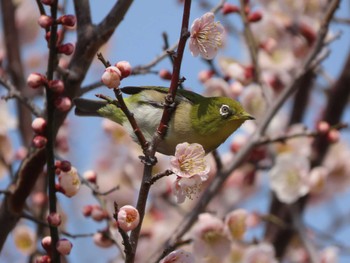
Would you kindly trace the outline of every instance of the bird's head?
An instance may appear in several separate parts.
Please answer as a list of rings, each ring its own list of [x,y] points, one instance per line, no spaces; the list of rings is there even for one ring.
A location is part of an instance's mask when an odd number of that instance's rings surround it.
[[[249,114],[245,111],[239,102],[227,97],[210,97],[202,101],[194,112],[193,120],[195,120],[195,124],[200,131],[204,134],[213,134],[218,132],[223,133],[228,136],[236,130],[244,121],[249,120],[255,119]]]

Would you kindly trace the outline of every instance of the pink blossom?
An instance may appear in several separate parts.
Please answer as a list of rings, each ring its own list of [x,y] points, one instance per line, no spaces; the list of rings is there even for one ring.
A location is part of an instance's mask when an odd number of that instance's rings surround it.
[[[41,243],[42,247],[47,251],[50,251],[51,249],[52,240],[51,236],[46,236],[42,238]]]
[[[171,170],[178,176],[182,178],[190,178],[195,175],[197,175],[206,181],[210,168],[208,164],[205,159],[205,152],[203,148],[200,144],[195,143],[191,144],[186,142],[177,145],[175,153],[175,156],[171,158]]]
[[[54,226],[58,226],[60,225],[62,221],[61,216],[59,213],[51,213],[47,216],[47,220],[50,225]]]
[[[177,178],[173,185],[173,191],[176,198],[177,203],[179,204],[184,202],[186,197],[193,201],[194,197],[196,197],[197,198],[200,192],[201,192],[203,180],[198,175],[194,175],[194,176],[190,178],[186,178],[178,177]]]
[[[34,147],[38,148],[39,149],[44,148],[46,146],[47,142],[47,138],[43,136],[39,135],[38,135],[34,137],[32,142],[33,142]]]
[[[45,15],[41,15],[38,20],[38,24],[43,28],[48,29],[53,23],[53,18],[49,16]]]
[[[41,87],[47,82],[47,80],[45,76],[39,73],[32,73],[28,76],[27,81],[27,85],[30,87],[34,89]]]
[[[38,117],[34,119],[31,125],[33,130],[37,133],[40,134],[44,133],[46,127],[46,123],[47,124],[45,119],[41,117]]]
[[[309,176],[310,184],[310,189],[312,193],[320,193],[324,190],[326,182],[327,177],[329,173],[329,170],[325,167],[321,166],[317,166],[312,169]]]
[[[50,81],[49,82],[49,87],[53,92],[58,93],[62,93],[64,90],[64,84],[62,80],[52,80]]]
[[[91,183],[96,184],[97,177],[97,173],[96,172],[92,170],[87,170],[89,171],[85,171],[83,175],[84,179]]]
[[[55,105],[58,110],[62,112],[66,112],[69,111],[72,105],[72,102],[70,98],[68,97],[58,97],[55,101]]]
[[[99,205],[95,205],[93,206],[92,207],[91,213],[90,215],[92,218],[93,219],[98,222],[109,217],[108,212],[100,206]]]
[[[74,51],[75,50],[75,46],[71,43],[67,43],[65,44],[59,45],[57,48],[57,52],[60,53],[67,55],[71,55]]]
[[[218,51],[218,49],[222,47],[223,43],[223,33],[224,29],[220,22],[214,22],[214,13],[208,12],[200,18],[195,19],[191,27],[191,35],[189,43],[189,47],[192,55],[196,57],[196,56],[200,55],[204,58],[209,60],[214,58]]]
[[[184,250],[180,249],[173,251],[160,261],[160,263],[194,263],[195,261],[195,260],[194,256],[190,253]]]
[[[134,229],[138,226],[139,222],[140,219],[138,210],[132,206],[128,205],[124,205],[126,206],[121,207],[118,213],[118,223],[119,227],[125,231],[129,231]]]
[[[62,172],[59,176],[58,180],[59,180],[60,189],[63,193],[65,195],[69,197],[71,197],[77,194],[80,188],[80,181],[76,168],[72,167],[70,171],[66,172]]]
[[[193,237],[193,253],[197,256],[204,260],[204,259],[209,260],[206,262],[223,262],[225,257],[229,255],[230,249],[230,243],[231,243],[224,230],[225,229],[223,221],[216,217],[208,213],[204,213],[199,215],[198,221],[194,227],[192,231]]]
[[[109,66],[111,67],[107,67],[102,75],[101,79],[104,85],[105,85],[109,88],[117,88],[119,87],[122,74],[118,68],[114,66]]]
[[[274,249],[271,244],[267,243],[261,243],[257,245],[252,245],[247,248],[244,254],[241,262],[244,263],[276,263],[278,262],[275,257],[275,254]]]
[[[60,254],[65,255],[69,255],[73,246],[71,242],[69,240],[65,239],[61,239],[57,242],[56,247],[57,250]]]
[[[310,164],[305,156],[292,153],[284,153],[277,156],[275,164],[269,173],[270,181],[270,186],[272,190],[276,193],[277,197],[280,201],[285,203],[290,204],[294,202],[299,198],[309,193],[310,189],[309,179],[308,177],[310,169]]]

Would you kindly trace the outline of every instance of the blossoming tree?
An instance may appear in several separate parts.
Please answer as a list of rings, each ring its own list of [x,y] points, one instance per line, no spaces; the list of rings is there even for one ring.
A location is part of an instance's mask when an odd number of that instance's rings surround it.
[[[290,1],[286,0],[194,1],[169,1],[182,16],[176,17],[176,42],[169,46],[169,38],[174,32],[162,33],[164,48],[150,61],[135,60],[136,66],[128,61],[133,54],[126,49],[122,59],[111,62],[113,37],[115,30],[128,23],[127,18],[133,7],[144,6],[131,0],[119,0],[108,9],[101,5],[98,9],[106,8],[100,22],[94,22],[95,9],[89,6],[97,4],[85,0],[63,1],[1,0],[0,85],[0,261],[23,260],[28,256],[28,262],[62,262],[68,261],[119,262],[318,262],[327,263],[348,261],[350,248],[339,229],[349,232],[348,218],[333,203],[349,203],[350,159],[348,124],[350,84],[350,53],[344,55],[339,75],[334,77],[328,71],[335,52],[331,47],[349,32],[349,19],[340,17],[347,1],[329,0]],[[68,114],[75,108],[76,115],[91,115],[107,117],[101,122],[96,122],[89,128],[100,131],[98,140],[87,141],[91,130],[79,127],[79,117]],[[144,12],[137,22],[151,21],[162,10],[158,7]],[[147,32],[127,30],[127,34],[145,34],[134,38],[154,45],[157,40],[149,38]],[[98,97],[99,101],[87,101],[80,98],[88,94]],[[137,59],[150,53],[143,44]],[[333,27],[335,23],[343,25],[343,33]],[[134,87],[122,88],[134,78]],[[217,110],[213,101],[223,102]],[[118,44],[126,40],[119,34]],[[229,120],[234,129],[224,124]],[[32,52],[39,45],[41,52]],[[314,207],[321,208],[317,215]]]

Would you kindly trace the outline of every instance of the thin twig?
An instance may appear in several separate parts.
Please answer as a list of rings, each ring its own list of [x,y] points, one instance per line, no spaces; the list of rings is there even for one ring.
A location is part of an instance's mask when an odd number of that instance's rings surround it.
[[[153,184],[160,179],[166,176],[168,176],[174,173],[170,170],[167,170],[163,172],[157,174],[152,177],[149,183],[152,185]]]

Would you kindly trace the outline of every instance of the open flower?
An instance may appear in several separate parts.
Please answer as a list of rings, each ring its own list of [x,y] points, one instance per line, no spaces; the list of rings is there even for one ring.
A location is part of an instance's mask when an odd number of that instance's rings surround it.
[[[269,174],[270,180],[270,186],[272,190],[276,193],[277,197],[280,201],[285,203],[290,204],[294,202],[299,198],[307,194],[310,190],[310,183],[308,178],[310,169],[310,165],[309,162],[305,156],[300,155],[293,153],[284,153],[277,156],[275,165],[271,170]]]
[[[24,225],[20,225],[15,228],[13,234],[14,243],[15,243],[17,249],[22,253],[26,255],[29,255],[35,251],[36,247],[36,235],[32,229]]]
[[[140,218],[138,210],[132,206],[128,205],[124,205],[126,206],[121,207],[118,213],[118,223],[119,227],[125,231],[129,231],[134,229],[138,226]]]
[[[196,56],[201,55],[204,59],[208,59],[208,60],[212,59],[217,55],[218,49],[222,47],[223,43],[223,33],[224,29],[220,22],[214,22],[214,13],[208,12],[201,17],[196,19],[193,23],[191,27],[191,35],[189,43],[189,47],[192,55],[196,57]]]
[[[243,258],[241,262],[244,263],[277,263],[277,261],[275,257],[275,253],[274,249],[271,244],[267,243],[261,243],[257,245],[252,245],[248,247],[244,254]]]
[[[76,168],[72,167],[68,172],[61,172],[58,179],[59,179],[59,190],[65,195],[69,197],[71,197],[77,194],[80,188],[81,183]]]
[[[203,148],[200,144],[195,143],[191,144],[186,142],[177,145],[175,155],[171,160],[171,170],[178,176],[182,178],[190,178],[195,175],[197,175],[206,180],[210,169],[205,159],[205,152]]]
[[[192,254],[181,249],[179,249],[172,252],[160,261],[160,263],[194,263],[195,261],[195,259],[193,255]]]

